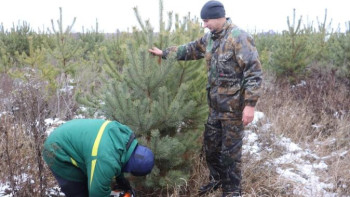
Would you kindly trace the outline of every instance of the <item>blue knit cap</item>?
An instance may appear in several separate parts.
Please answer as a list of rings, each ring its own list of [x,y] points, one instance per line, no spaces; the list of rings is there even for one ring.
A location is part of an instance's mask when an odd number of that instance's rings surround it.
[[[152,152],[149,148],[146,147],[138,144],[130,157],[123,170],[125,172],[130,172],[132,175],[137,176],[142,176],[146,175],[151,172],[152,169],[154,165],[154,156]]]
[[[213,0],[209,1],[205,4],[204,5],[201,11],[201,18],[204,19],[214,19],[221,18],[225,17],[225,10],[223,5],[221,2]]]

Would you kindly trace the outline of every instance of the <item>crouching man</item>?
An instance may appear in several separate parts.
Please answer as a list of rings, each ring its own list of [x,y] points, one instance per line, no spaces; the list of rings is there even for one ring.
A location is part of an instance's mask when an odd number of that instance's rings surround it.
[[[116,121],[108,121],[100,119],[76,119],[67,122],[53,131],[45,141],[43,155],[45,161],[51,170],[61,188],[62,192],[68,197],[81,197],[85,196],[96,197],[109,196],[111,193],[111,183],[116,179],[124,179],[121,182],[125,181],[123,173],[128,172],[135,176],[144,176],[151,172],[154,164],[154,156],[151,150],[146,147],[139,144],[130,128]]]

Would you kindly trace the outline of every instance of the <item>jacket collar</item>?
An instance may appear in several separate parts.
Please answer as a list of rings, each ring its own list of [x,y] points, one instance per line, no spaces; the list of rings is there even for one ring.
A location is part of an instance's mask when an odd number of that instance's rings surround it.
[[[229,28],[230,27],[232,26],[232,22],[230,18],[226,18],[226,21],[224,25],[222,30],[219,32],[217,32],[211,33],[211,36],[212,40],[220,39],[226,35],[226,33]]]

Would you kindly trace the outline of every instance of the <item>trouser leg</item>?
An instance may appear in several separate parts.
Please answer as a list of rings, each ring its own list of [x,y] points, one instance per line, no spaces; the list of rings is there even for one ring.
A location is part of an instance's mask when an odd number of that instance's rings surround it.
[[[223,170],[221,175],[223,194],[228,193],[226,194],[233,193],[241,193],[241,181],[242,177],[241,172],[242,143],[244,135],[244,131],[242,121],[227,120],[223,120],[222,123],[222,148],[221,146],[222,151],[221,153],[222,161],[221,165]]]
[[[81,182],[79,182],[67,180],[61,177],[55,173],[53,171],[53,174],[57,181],[63,193],[68,197],[87,197],[89,196],[88,191],[87,181]]]
[[[213,121],[209,119],[206,125],[205,124],[204,140],[203,144],[206,158],[207,165],[209,169],[210,173],[210,180],[213,181],[211,180],[219,181],[222,168],[221,165],[221,148],[222,140],[221,142],[222,137],[221,124],[217,121]]]

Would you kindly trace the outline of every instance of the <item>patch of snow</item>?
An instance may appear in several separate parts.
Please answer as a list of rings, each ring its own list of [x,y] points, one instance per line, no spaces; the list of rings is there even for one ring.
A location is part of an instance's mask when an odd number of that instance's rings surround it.
[[[252,122],[250,124],[256,125],[259,121],[260,120],[265,117],[264,113],[263,112],[255,111],[254,114],[254,118]]]
[[[310,127],[312,127],[316,129],[322,128],[323,126],[322,125],[314,124]]]
[[[63,191],[62,193],[60,188],[57,184],[57,186],[53,187],[47,192],[49,196],[57,196],[57,194],[58,192],[60,196],[64,196],[64,195]]]
[[[282,146],[286,149],[286,153],[280,157],[275,159],[273,163],[277,168],[277,173],[279,173],[282,179],[290,181],[297,183],[293,186],[295,187],[293,194],[297,195],[310,197],[315,196],[323,196],[332,197],[337,195],[326,190],[333,189],[334,186],[331,184],[323,183],[317,175],[316,170],[319,169],[326,170],[328,167],[323,160],[320,161],[318,156],[313,153],[309,150],[304,150],[296,144],[292,142],[289,138],[282,137],[279,145]],[[312,163],[304,158],[312,158],[316,160]],[[283,168],[284,164],[288,164],[288,168]]]
[[[305,84],[307,84],[305,80],[301,80],[299,84],[293,85],[292,88],[293,89],[297,87],[302,87],[307,85]]]
[[[79,115],[75,115],[74,118],[75,119],[84,119],[86,117],[84,115],[78,114]]]
[[[1,116],[6,114],[6,112],[0,112],[0,118]]]
[[[68,85],[67,85],[59,90],[62,92],[64,92],[71,93],[74,88],[74,86]]]
[[[261,156],[257,153],[261,150],[260,149],[258,142],[258,135],[252,131],[250,130],[245,130],[244,145],[243,143],[242,150],[243,154],[248,154],[246,153],[253,154],[256,156],[257,159],[261,158],[259,157]],[[256,111],[254,113],[254,117],[253,121],[246,127],[257,127],[257,123],[265,116],[262,112]]]
[[[88,109],[85,107],[81,107],[79,108],[82,112],[86,112]]]
[[[5,197],[9,197],[13,196],[10,194],[6,194],[6,191],[10,189],[10,187],[8,183],[2,184],[4,183],[0,183],[0,196]]]
[[[49,126],[49,127],[46,132],[48,136],[55,128],[56,128],[60,125],[66,122],[61,120],[57,118],[54,119],[50,118],[48,119],[46,119],[44,120],[46,125]]]
[[[6,191],[11,191],[10,185],[9,183],[5,183],[5,184],[0,183],[0,196],[3,197],[15,197],[10,193],[11,194],[7,194],[8,192]],[[48,190],[47,193],[48,196],[57,196],[58,193],[60,196],[64,196],[64,195],[63,191],[62,193],[60,188],[57,184],[57,186],[55,186]]]
[[[327,164],[323,161],[321,161],[321,162],[317,164],[318,163],[314,164],[313,163],[313,168],[318,169],[327,169],[328,168]]]
[[[287,181],[293,185],[294,189],[293,194],[298,196],[311,197],[315,196],[334,197],[338,195],[335,193],[327,192],[334,188],[334,185],[322,182],[317,174],[317,170],[325,171],[328,167],[324,160],[308,149],[304,149],[294,142],[289,138],[281,136],[282,137],[274,137],[272,134],[273,141],[276,141],[275,145],[282,147],[282,156],[274,159],[271,163],[266,164],[275,168],[277,173],[280,174],[281,181]],[[250,130],[246,130],[243,148],[243,154],[255,154],[259,160],[259,154],[262,148],[261,149],[259,142],[259,134]],[[256,126],[257,122],[263,118],[264,114],[261,112],[255,112],[254,121],[252,122],[252,126]],[[259,130],[267,132],[272,125],[268,123],[259,128]],[[264,151],[272,151],[274,149],[264,148]],[[347,150],[341,154],[343,155],[347,154]],[[312,162],[309,160],[306,158],[311,158]]]
[[[292,142],[291,143],[291,139],[283,137],[282,137],[279,142],[279,143],[276,144],[280,144],[279,145],[284,147],[287,148],[288,153],[289,152],[293,152],[302,150],[298,145]]]
[[[245,141],[243,145],[242,150],[243,154],[247,154],[246,153],[257,155],[255,156],[259,157],[258,153],[260,149],[260,148],[257,141],[258,139],[258,135],[250,130],[246,130],[245,133]],[[258,157],[257,159],[259,159]]]

